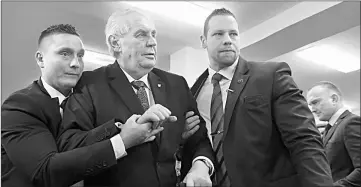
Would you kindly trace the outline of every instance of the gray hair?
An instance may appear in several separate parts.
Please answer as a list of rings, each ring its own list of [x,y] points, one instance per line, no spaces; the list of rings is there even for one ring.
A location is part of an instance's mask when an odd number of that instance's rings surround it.
[[[117,58],[117,54],[116,53],[109,42],[109,37],[112,35],[120,37],[124,37],[131,29],[131,23],[127,20],[127,16],[131,14],[136,13],[140,14],[139,12],[131,9],[126,9],[124,10],[119,10],[113,13],[112,14],[108,19],[105,29],[106,43],[108,47],[109,52],[113,57]],[[123,25],[119,25],[121,21],[125,21]]]

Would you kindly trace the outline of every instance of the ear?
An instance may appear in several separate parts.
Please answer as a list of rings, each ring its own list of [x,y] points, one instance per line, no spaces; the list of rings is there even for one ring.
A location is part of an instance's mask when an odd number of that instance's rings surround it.
[[[108,38],[108,42],[115,52],[121,53],[122,51],[121,44],[119,38],[117,38],[113,35],[110,35]]]
[[[206,49],[207,47],[207,40],[205,36],[203,35],[201,35],[200,38],[202,48]]]
[[[332,103],[336,104],[337,103],[338,103],[340,98],[339,97],[337,94],[333,94],[331,95]]]
[[[39,51],[38,50],[35,54],[35,58],[39,67],[42,68],[44,68],[44,63],[43,54]]]

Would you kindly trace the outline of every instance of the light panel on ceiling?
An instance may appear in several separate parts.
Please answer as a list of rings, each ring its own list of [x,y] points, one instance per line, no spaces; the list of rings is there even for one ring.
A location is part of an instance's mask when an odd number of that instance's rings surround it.
[[[317,45],[298,51],[297,54],[298,56],[308,61],[320,64],[327,67],[346,73],[358,70],[360,69],[360,58],[356,55],[352,54],[347,51],[337,47],[338,46],[330,45]]]
[[[211,12],[211,11],[197,4],[191,2],[183,1],[122,1],[125,3],[134,7],[134,8],[138,8],[144,10],[172,19],[187,23],[195,26],[202,27],[207,17]]]

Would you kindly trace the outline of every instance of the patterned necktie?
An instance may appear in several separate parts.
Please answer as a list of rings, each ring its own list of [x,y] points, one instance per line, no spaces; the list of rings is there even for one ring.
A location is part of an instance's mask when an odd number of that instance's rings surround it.
[[[213,92],[211,102],[211,112],[210,110],[211,118],[211,131],[213,135],[212,139],[213,141],[213,150],[215,151],[216,157],[215,179],[214,179],[217,186],[228,187],[230,186],[230,181],[227,173],[223,155],[223,145],[222,138],[223,134],[224,118],[223,105],[221,88],[220,87],[219,82],[223,77],[220,73],[215,73],[212,78]]]
[[[147,94],[145,88],[146,86],[144,82],[142,81],[136,80],[131,83],[136,90],[137,88],[137,93],[138,99],[139,99],[144,110],[145,112],[149,107],[149,102]]]

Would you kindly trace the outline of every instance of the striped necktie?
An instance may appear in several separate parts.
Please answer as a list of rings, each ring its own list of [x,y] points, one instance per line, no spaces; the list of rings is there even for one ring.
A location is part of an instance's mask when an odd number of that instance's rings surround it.
[[[213,92],[211,102],[211,112],[210,110],[211,118],[211,128],[213,145],[213,149],[216,155],[216,161],[215,176],[214,181],[217,186],[228,187],[230,186],[230,181],[227,173],[223,155],[223,143],[222,139],[223,135],[224,119],[224,112],[223,107],[222,94],[219,82],[223,77],[220,73],[215,73],[212,78]]]

